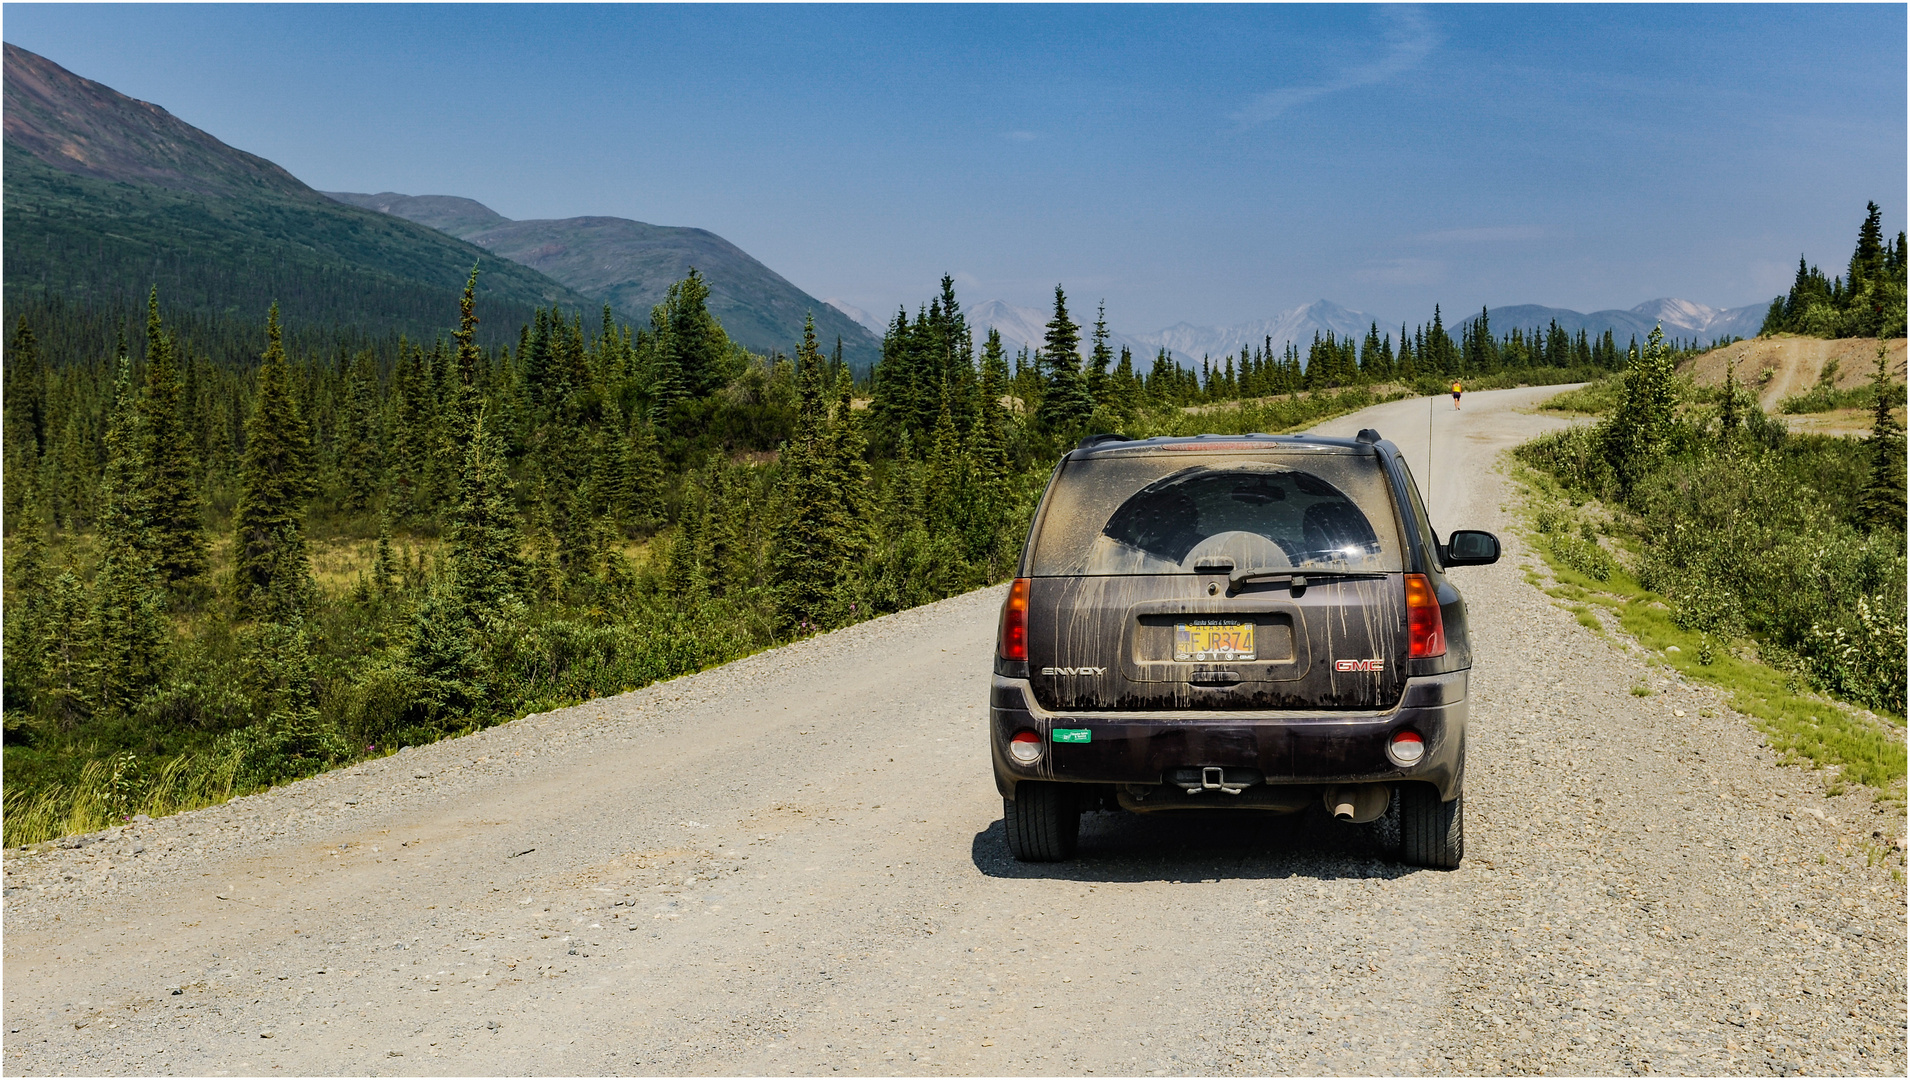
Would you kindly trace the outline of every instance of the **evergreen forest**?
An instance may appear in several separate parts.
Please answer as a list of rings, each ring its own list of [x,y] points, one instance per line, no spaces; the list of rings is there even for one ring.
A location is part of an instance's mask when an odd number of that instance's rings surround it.
[[[1901,230],[1893,242],[1884,239],[1879,205],[1870,202],[1845,274],[1831,278],[1800,256],[1795,280],[1787,295],[1774,299],[1761,328],[1761,335],[1787,333],[1830,338],[1853,337],[1897,338],[1906,335],[1906,237]]]
[[[474,269],[450,332],[428,342],[305,325],[285,333],[276,304],[252,323],[168,311],[155,287],[140,319],[47,296],[15,302],[5,357],[5,830],[10,845],[221,800],[362,758],[726,662],[761,648],[952,595],[1011,576],[1034,503],[1056,458],[1082,436],[1286,430],[1461,377],[1472,386],[1554,382],[1620,369],[1639,347],[1550,327],[1491,334],[1488,311],[1449,334],[1440,311],[1418,328],[1276,348],[1270,341],[1194,367],[1110,349],[1103,311],[1083,326],[1058,286],[1043,348],[1009,355],[994,332],[976,338],[949,281],[914,312],[897,312],[874,370],[857,374],[812,329],[790,355],[755,355],[733,343],[707,306],[708,285],[692,270],[641,325],[541,308],[513,329],[481,331]]]

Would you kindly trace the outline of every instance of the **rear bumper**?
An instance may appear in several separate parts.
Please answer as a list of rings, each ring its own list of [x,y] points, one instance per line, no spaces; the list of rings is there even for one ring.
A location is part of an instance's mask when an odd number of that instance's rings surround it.
[[[998,790],[1010,800],[1023,779],[1117,786],[1164,785],[1176,770],[1208,767],[1253,770],[1269,788],[1416,781],[1434,784],[1444,801],[1457,797],[1462,788],[1467,710],[1467,671],[1410,679],[1398,707],[1382,712],[1307,713],[1295,712],[1081,713],[1047,712],[1036,703],[1026,680],[994,677],[990,706],[991,753]],[[1417,731],[1427,746],[1423,760],[1407,768],[1394,763],[1386,749],[1393,734],[1403,729]],[[1008,757],[1008,740],[1022,729],[1038,734],[1043,752],[1037,761],[1025,765]],[[1054,742],[1053,730],[1088,731],[1087,741]]]

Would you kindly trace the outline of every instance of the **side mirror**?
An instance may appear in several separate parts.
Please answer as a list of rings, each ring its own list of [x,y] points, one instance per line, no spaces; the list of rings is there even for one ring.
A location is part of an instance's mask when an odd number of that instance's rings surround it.
[[[1456,530],[1450,534],[1441,561],[1447,566],[1489,565],[1496,562],[1500,556],[1500,543],[1492,533],[1476,530]]]

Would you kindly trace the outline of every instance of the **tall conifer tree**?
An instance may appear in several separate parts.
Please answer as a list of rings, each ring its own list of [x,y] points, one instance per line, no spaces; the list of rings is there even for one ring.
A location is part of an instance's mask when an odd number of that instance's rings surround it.
[[[1865,446],[1869,466],[1859,502],[1859,516],[1871,530],[1888,529],[1902,531],[1906,523],[1905,435],[1894,415],[1894,408],[1905,400],[1898,386],[1889,376],[1887,361],[1887,339],[1880,339],[1872,385],[1874,397],[1872,431]]]
[[[146,507],[149,542],[153,544],[153,560],[162,582],[172,587],[204,573],[209,563],[197,481],[200,474],[188,428],[175,344],[162,325],[155,286],[148,305],[146,385],[142,406],[140,482]]]
[[[240,612],[245,616],[279,622],[301,611],[312,589],[303,525],[305,506],[314,491],[309,428],[297,405],[282,344],[277,304],[268,315],[267,345],[259,375],[256,403],[246,427],[247,440],[241,466],[239,499],[235,514],[235,592]]]
[[[1079,353],[1079,327],[1069,318],[1064,290],[1056,285],[1054,314],[1047,324],[1041,357],[1048,370],[1048,381],[1042,396],[1039,417],[1043,427],[1054,433],[1072,434],[1085,424],[1093,410],[1094,401],[1085,383]]]
[[[93,584],[93,610],[89,628],[94,703],[110,712],[122,713],[131,710],[157,682],[165,648],[162,583],[153,561],[154,544],[148,523],[149,507],[139,478],[137,453],[141,439],[141,420],[131,383],[131,366],[122,344],[114,390],[114,402],[105,437],[106,463],[101,485],[98,523],[100,560]]]

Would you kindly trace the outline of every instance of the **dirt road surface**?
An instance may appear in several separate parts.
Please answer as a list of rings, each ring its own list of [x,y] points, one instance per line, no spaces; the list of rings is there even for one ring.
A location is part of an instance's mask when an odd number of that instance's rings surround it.
[[[1026,867],[1008,858],[984,740],[983,713],[1000,589],[983,590],[671,682],[418,749],[209,810],[114,830],[79,848],[6,855],[4,1068],[8,1074],[944,1073],[1905,1073],[1904,888],[1877,854],[1903,827],[1859,793],[1826,799],[1820,778],[1776,763],[1746,722],[1697,689],[1578,625],[1524,580],[1522,547],[1511,535],[1499,566],[1459,571],[1476,635],[1465,866],[1454,873],[1406,869],[1384,860],[1366,832],[1316,817],[1208,819],[1090,815],[1078,862]],[[1410,451],[1439,527],[1506,528],[1497,452],[1562,420],[1519,413],[1552,389],[1468,394],[1460,414],[1446,400],[1397,402],[1324,426],[1335,434],[1373,425]]]

